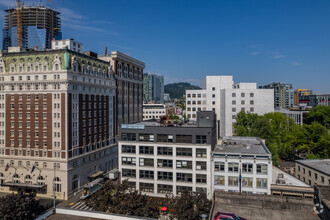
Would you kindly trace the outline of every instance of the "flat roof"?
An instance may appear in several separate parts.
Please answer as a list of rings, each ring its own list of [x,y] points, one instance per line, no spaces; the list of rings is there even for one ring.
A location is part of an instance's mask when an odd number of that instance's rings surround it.
[[[329,176],[330,176],[330,159],[306,159],[304,160],[296,160],[296,162],[304,165],[308,167],[323,173]]]
[[[259,138],[255,137],[223,137],[220,144],[216,146],[213,152],[215,154],[219,153],[226,154],[248,154],[263,155],[267,155],[271,156],[271,154],[268,149],[265,145]]]

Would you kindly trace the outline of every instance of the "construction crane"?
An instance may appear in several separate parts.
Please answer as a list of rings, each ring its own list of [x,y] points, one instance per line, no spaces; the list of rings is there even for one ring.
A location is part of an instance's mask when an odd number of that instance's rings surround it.
[[[22,15],[21,0],[17,0],[16,3],[17,19],[17,46],[19,47],[23,46],[21,45],[22,43]]]

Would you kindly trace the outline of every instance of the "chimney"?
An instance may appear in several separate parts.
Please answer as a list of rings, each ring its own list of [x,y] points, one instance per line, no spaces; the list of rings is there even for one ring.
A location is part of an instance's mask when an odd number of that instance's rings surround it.
[[[107,49],[109,48],[105,47],[105,56],[107,56]]]
[[[35,46],[34,49],[36,51],[38,51],[38,46]]]

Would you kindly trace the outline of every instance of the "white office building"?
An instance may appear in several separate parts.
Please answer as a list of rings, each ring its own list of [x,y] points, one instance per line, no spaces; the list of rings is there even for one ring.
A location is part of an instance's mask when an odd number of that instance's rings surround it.
[[[74,40],[75,39],[64,39],[62,40],[52,40],[51,47],[52,45],[52,49],[63,49],[67,48],[68,49],[79,53],[83,53],[83,44]]]
[[[213,190],[219,190],[233,192],[241,192],[250,193],[267,194],[271,194],[272,172],[272,159],[271,154],[265,145],[260,139],[253,137],[224,137],[222,140],[220,145],[217,145],[212,153],[212,174]]]
[[[218,136],[233,136],[233,124],[235,121],[237,114],[241,111],[254,113],[262,115],[274,111],[274,94],[272,90],[266,89],[257,89],[256,83],[242,83],[234,84],[233,77],[231,76],[206,76],[203,81],[201,90],[186,90],[186,110],[187,118],[191,121],[195,121],[196,117],[197,111],[208,111],[212,110],[216,112],[218,127],[217,126]]]
[[[144,104],[143,107],[143,120],[160,119],[162,117],[166,116],[166,109],[164,104]]]

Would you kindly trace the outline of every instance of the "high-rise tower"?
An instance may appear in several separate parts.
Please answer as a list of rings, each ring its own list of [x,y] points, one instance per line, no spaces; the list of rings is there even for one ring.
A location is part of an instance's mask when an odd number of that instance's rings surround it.
[[[20,23],[21,25],[20,29],[21,43],[21,48],[33,48],[37,47],[40,49],[51,49],[51,41],[53,38],[57,39],[61,39],[61,23],[59,15],[60,13],[49,8],[42,4],[23,4],[20,9],[20,14],[21,22],[17,21],[18,17],[17,8],[12,8],[5,10],[6,14],[4,18],[3,41],[3,49],[6,50],[10,47],[18,46],[17,43],[17,24]]]

